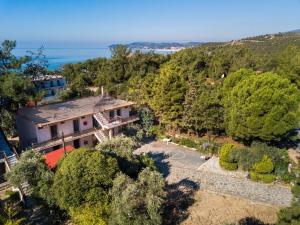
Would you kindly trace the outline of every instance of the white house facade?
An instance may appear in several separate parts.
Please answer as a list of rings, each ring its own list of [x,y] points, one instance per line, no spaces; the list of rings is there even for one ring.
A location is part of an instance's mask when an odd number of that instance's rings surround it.
[[[105,94],[95,97],[83,98],[66,102],[32,107],[26,107],[19,110],[16,118],[21,148],[32,148],[37,151],[44,152],[49,152],[62,147],[63,143],[73,146],[74,148],[94,146],[97,142],[101,142],[118,134],[122,126],[125,126],[140,119],[137,115],[132,115],[132,107],[135,103],[113,98]]]

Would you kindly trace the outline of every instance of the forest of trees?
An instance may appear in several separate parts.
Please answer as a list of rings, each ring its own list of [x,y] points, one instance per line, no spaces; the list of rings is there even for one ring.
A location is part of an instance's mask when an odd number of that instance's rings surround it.
[[[101,58],[87,61],[82,63],[65,65],[62,70],[70,85],[69,93],[65,93],[64,97],[71,97],[82,96],[89,93],[87,87],[92,86],[104,86],[111,94],[135,101],[140,106],[148,106],[155,114],[161,127],[182,132],[190,132],[201,135],[211,132],[215,134],[227,134],[239,139],[249,141],[258,139],[264,141],[279,140],[287,134],[287,132],[298,126],[297,114],[299,101],[300,73],[300,47],[296,45],[286,45],[284,49],[280,44],[280,50],[273,51],[271,46],[268,55],[263,55],[246,45],[223,45],[218,44],[214,45],[206,45],[181,51],[172,55],[163,55],[152,53],[132,52],[124,46],[120,45],[113,49],[112,58],[108,59]]]

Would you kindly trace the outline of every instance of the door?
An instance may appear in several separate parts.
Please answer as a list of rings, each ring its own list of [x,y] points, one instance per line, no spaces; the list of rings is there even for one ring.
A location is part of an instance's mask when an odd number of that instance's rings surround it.
[[[115,114],[115,112],[114,111],[110,111],[109,113],[109,117],[112,118],[114,118]]]
[[[117,109],[117,116],[121,117],[121,109]]]
[[[73,144],[74,148],[80,148],[80,139],[77,139],[73,141]]]
[[[78,120],[73,120],[73,125],[74,133],[80,132],[79,131],[79,120],[77,119]]]
[[[57,125],[52,125],[51,127],[50,125],[51,137],[53,139],[54,139],[58,137]]]

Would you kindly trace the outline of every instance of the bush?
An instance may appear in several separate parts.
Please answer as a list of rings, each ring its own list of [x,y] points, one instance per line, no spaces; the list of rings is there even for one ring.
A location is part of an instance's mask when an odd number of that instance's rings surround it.
[[[187,138],[183,138],[179,140],[179,144],[190,148],[197,148],[198,146],[198,144],[192,140]]]
[[[253,164],[253,170],[258,173],[263,174],[265,174],[272,173],[274,169],[274,164],[270,158],[266,155],[264,156],[263,156],[262,160]]]
[[[270,183],[274,181],[276,177],[274,174],[262,174],[252,171],[250,173],[250,178],[255,181],[261,181],[266,183]]]
[[[300,219],[300,206],[296,205],[292,205],[291,207],[284,208],[279,211],[278,216],[278,220],[277,224],[280,225],[295,225],[299,224],[298,222]]]
[[[236,163],[238,162],[237,151],[237,150],[233,144],[226,144],[222,146],[219,153],[220,158],[220,162],[221,161],[232,163]]]
[[[227,170],[237,170],[238,168],[238,163],[233,163],[227,162],[220,160],[219,162],[221,167]]]

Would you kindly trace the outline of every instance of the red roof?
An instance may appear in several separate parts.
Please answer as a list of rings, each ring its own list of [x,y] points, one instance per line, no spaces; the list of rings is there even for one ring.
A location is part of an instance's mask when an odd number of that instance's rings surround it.
[[[51,169],[55,168],[59,160],[63,157],[64,157],[64,148],[60,148],[60,149],[55,150],[44,155],[45,160],[46,159],[45,163],[46,163],[49,169]],[[66,151],[69,152],[75,149],[71,146],[69,145],[67,146],[66,147]]]

